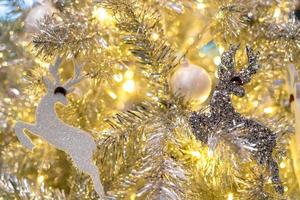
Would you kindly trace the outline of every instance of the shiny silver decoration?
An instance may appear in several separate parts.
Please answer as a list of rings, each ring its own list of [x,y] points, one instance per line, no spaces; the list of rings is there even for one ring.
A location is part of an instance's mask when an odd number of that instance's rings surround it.
[[[295,13],[291,14],[287,22],[283,22],[278,24],[271,24],[265,34],[267,38],[276,45],[276,48],[278,48],[292,61],[296,59],[300,50],[300,24],[299,20],[296,18]]]
[[[0,176],[0,198],[3,199],[10,199],[31,200],[41,200],[39,199],[48,200],[66,200],[68,199],[64,191],[47,187],[46,187],[44,183],[37,182],[33,182],[29,180],[24,178],[20,179],[16,176],[12,174],[8,173],[2,173],[1,171]]]
[[[90,175],[93,181],[95,189],[102,200],[104,197],[104,192],[103,187],[99,178],[99,172],[97,167],[92,162],[93,153],[96,149],[96,145],[92,136],[82,130],[68,125],[58,118],[55,109],[55,103],[61,103],[67,106],[68,102],[66,96],[69,93],[73,91],[73,85],[79,82],[83,77],[81,74],[81,65],[75,65],[74,78],[70,79],[64,84],[60,84],[60,78],[58,74],[58,69],[61,64],[62,59],[58,57],[54,65],[50,65],[49,71],[54,79],[53,83],[47,76],[42,79],[47,87],[47,92],[40,101],[36,113],[36,122],[33,124],[29,124],[24,122],[18,121],[15,126],[15,131],[18,138],[22,145],[30,150],[32,150],[34,146],[30,139],[24,131],[25,129],[45,140],[57,148],[69,154],[77,167],[88,175]]]
[[[218,137],[229,138],[230,142],[234,144],[242,150],[247,150],[251,155],[259,164],[267,166],[274,186],[277,192],[283,193],[283,187],[279,175],[279,170],[277,162],[273,159],[272,152],[276,145],[276,134],[272,132],[269,128],[258,122],[252,119],[249,119],[236,112],[232,104],[231,99],[232,94],[241,97],[245,96],[245,92],[243,85],[251,81],[251,76],[255,74],[259,68],[259,64],[257,62],[257,56],[250,47],[247,47],[248,65],[247,67],[238,72],[235,71],[235,56],[238,46],[234,46],[232,45],[228,51],[224,52],[221,58],[221,63],[218,68],[218,73],[219,81],[213,93],[209,108],[207,111],[194,112],[190,117],[190,124],[196,136],[196,138],[207,144],[212,140],[213,140],[211,136],[215,135],[218,130],[223,130]],[[236,130],[242,130],[238,135]]]

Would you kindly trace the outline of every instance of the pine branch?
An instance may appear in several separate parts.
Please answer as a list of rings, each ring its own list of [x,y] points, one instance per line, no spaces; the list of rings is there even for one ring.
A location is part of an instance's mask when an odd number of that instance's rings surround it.
[[[237,180],[240,184],[239,192],[240,194],[240,198],[247,200],[257,199],[258,200],[268,200],[279,199],[283,199],[281,196],[276,193],[273,192],[272,188],[272,184],[268,181],[269,177],[265,174],[253,171],[249,172],[249,176],[251,176],[251,178],[245,179],[241,177],[240,176]],[[258,170],[263,171],[263,168]]]
[[[108,171],[114,170],[115,163],[110,162],[124,162],[124,166],[128,160],[126,160],[132,151],[136,158],[139,156],[137,151],[136,151],[139,147],[139,143],[144,140],[144,131],[148,124],[152,124],[154,120],[159,119],[161,122],[166,120],[167,124],[171,124],[177,126],[168,121],[177,116],[179,117],[173,123],[185,116],[186,106],[182,103],[183,99],[179,97],[178,98],[174,97],[172,102],[166,102],[162,101],[157,103],[143,102],[137,105],[132,109],[128,111],[116,114],[113,118],[105,121],[110,125],[111,129],[103,133],[105,139],[101,138],[98,142],[99,153],[98,158],[99,162],[104,163],[111,163],[111,167],[107,167]],[[170,115],[169,117],[165,117],[165,115]]]
[[[109,188],[109,194],[114,197],[119,198],[130,198],[126,195],[133,193],[143,199],[185,199],[188,181],[187,180],[186,173],[181,164],[176,161],[169,152],[169,144],[172,142],[173,148],[177,148],[177,139],[174,135],[175,128],[182,125],[178,120],[184,115],[179,115],[180,109],[171,103],[162,102],[157,104],[145,103],[139,106],[134,110],[119,114],[112,120],[109,121],[112,127],[111,131],[107,132],[108,136],[99,143],[99,148],[97,158],[103,164],[98,164],[108,171],[101,173],[105,176],[105,180],[115,184],[108,184],[114,187]]]
[[[178,59],[175,54],[175,52],[168,43],[167,41],[162,38],[153,39],[153,33],[159,37],[162,37],[164,31],[161,27],[160,18],[160,14],[157,9],[152,9],[149,5],[133,0],[105,0],[103,1],[95,1],[104,7],[112,11],[116,20],[117,27],[122,31],[125,32],[124,41],[130,45],[132,54],[134,54],[144,66],[145,74],[148,76],[158,80],[160,75],[164,76],[178,64]]]
[[[224,39],[225,41],[229,39],[229,40],[233,40],[238,37],[241,33],[250,23],[252,19],[251,18],[248,14],[251,10],[252,9],[251,4],[251,0],[236,0],[232,1],[222,0],[216,0],[218,1],[213,1],[211,2],[214,7],[219,8],[216,14],[216,19],[212,27],[212,32],[217,36]]]
[[[267,29],[264,34],[266,38],[272,45],[272,47],[276,46],[277,51],[280,51],[281,54],[286,56],[290,61],[294,61],[297,58],[300,51],[300,23],[299,21],[294,14],[292,14],[287,22],[282,23],[278,24],[275,22],[268,24]]]
[[[34,200],[40,199],[40,197],[43,197],[43,199],[48,200],[56,199],[59,200],[65,200],[67,199],[63,191],[55,190],[49,188],[45,188],[44,184],[42,183],[33,183],[26,179],[19,179],[15,176],[10,174],[0,173],[0,196],[6,199]]]
[[[51,56],[65,54],[77,55],[79,53],[86,55],[94,51],[98,48],[101,48],[101,44],[97,40],[101,38],[97,30],[96,26],[93,25],[88,17],[81,14],[75,13],[67,12],[65,13],[61,13],[60,16],[52,15],[54,16],[46,16],[40,23],[40,33],[36,35],[33,39],[33,44],[36,50],[37,50],[37,54],[41,54],[45,56]]]
[[[87,175],[83,173],[80,173],[77,169],[77,172],[74,171],[74,172],[69,180],[70,190],[68,194],[68,200],[78,199],[87,200],[99,200],[99,197],[93,187],[93,184],[90,177]]]
[[[143,199],[171,199],[169,200],[185,199],[186,186],[187,178],[186,173],[182,166],[167,153],[167,144],[173,135],[164,127],[162,127],[160,123],[156,123],[151,127],[148,126],[144,132],[146,138],[145,144],[143,147],[144,151],[141,156],[137,161],[135,165],[129,168],[129,172],[121,175],[117,182],[118,184],[113,189],[114,197],[119,198],[133,191],[135,195]]]
[[[105,138],[98,141],[98,146],[99,150],[97,151],[98,155],[96,155],[97,159],[101,164],[100,165],[104,165],[107,167],[102,168],[104,176],[107,176],[108,181],[112,181],[114,178],[113,174],[120,173],[125,168],[135,162],[140,152],[138,152],[139,148],[139,143],[142,139],[143,135],[143,124],[145,123],[153,117],[153,115],[149,110],[150,104],[144,104],[136,106],[136,108],[126,112],[117,114],[114,118],[106,121],[111,126],[111,130],[104,133],[103,134]]]

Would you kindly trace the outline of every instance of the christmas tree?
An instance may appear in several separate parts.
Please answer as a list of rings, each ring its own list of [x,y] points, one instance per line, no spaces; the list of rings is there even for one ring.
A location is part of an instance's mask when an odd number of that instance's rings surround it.
[[[256,199],[300,199],[300,80],[299,76],[300,64],[300,2],[296,0],[71,0],[0,0],[0,9],[0,71],[0,199],[107,199],[146,200],[167,199],[173,200]]]

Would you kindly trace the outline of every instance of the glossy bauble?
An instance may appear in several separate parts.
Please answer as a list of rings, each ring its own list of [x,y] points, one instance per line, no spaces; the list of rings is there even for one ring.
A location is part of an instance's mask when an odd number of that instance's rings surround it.
[[[42,19],[48,15],[52,15],[55,11],[55,9],[52,4],[50,0],[39,0],[41,1],[37,2],[35,6],[30,10],[25,19],[25,31],[28,33],[38,33],[39,31],[39,23]]]
[[[172,93],[178,95],[183,96],[185,101],[192,101],[194,100],[200,102],[198,103],[202,103],[209,97],[211,90],[212,84],[211,79],[209,75],[206,70],[200,67],[185,60],[182,65],[178,67],[172,75],[170,79],[170,86]]]

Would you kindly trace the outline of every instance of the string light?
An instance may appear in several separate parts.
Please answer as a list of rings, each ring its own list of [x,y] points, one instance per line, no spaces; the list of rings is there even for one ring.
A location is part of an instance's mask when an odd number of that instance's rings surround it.
[[[154,42],[155,41],[159,39],[159,34],[158,34],[154,32],[151,34],[151,38]]]
[[[190,151],[190,153],[193,157],[200,158],[201,156],[200,152],[198,151]]]
[[[135,90],[135,82],[132,80],[128,80],[123,84],[122,88],[124,88],[122,89],[129,93],[133,93]]]
[[[121,74],[117,74],[113,75],[114,80],[117,82],[122,82],[123,78],[123,75]]]
[[[202,10],[206,8],[206,6],[203,2],[199,2],[198,4],[197,2],[197,9]]]
[[[220,56],[216,56],[215,58],[214,56],[214,64],[217,65],[221,64],[221,60]]]
[[[130,195],[130,200],[135,200],[136,198],[136,194],[134,193]]]
[[[281,162],[280,164],[280,168],[282,168],[282,169],[286,167],[286,166],[285,162]]]
[[[98,8],[96,8],[93,13],[93,14],[99,21],[103,21],[107,19],[108,15],[106,10],[104,8],[100,7]]]
[[[211,158],[212,158],[214,153],[212,149],[211,151],[210,148],[207,152],[208,157]]]
[[[44,176],[38,176],[37,181],[39,184],[44,182]]]
[[[281,12],[280,8],[276,8],[273,15],[274,18],[279,18],[281,14]]]
[[[219,49],[219,53],[221,54],[225,51],[224,47],[220,46]]]
[[[125,78],[128,79],[132,79],[134,76],[134,72],[130,70],[129,70],[125,72]]]
[[[234,193],[228,193],[228,197],[227,200],[233,200],[234,199],[233,194]]]
[[[113,92],[112,91],[108,91],[108,95],[113,99],[117,99],[117,95]]]
[[[271,107],[266,107],[268,108],[264,108],[264,113],[269,114],[273,112],[275,110]]]

